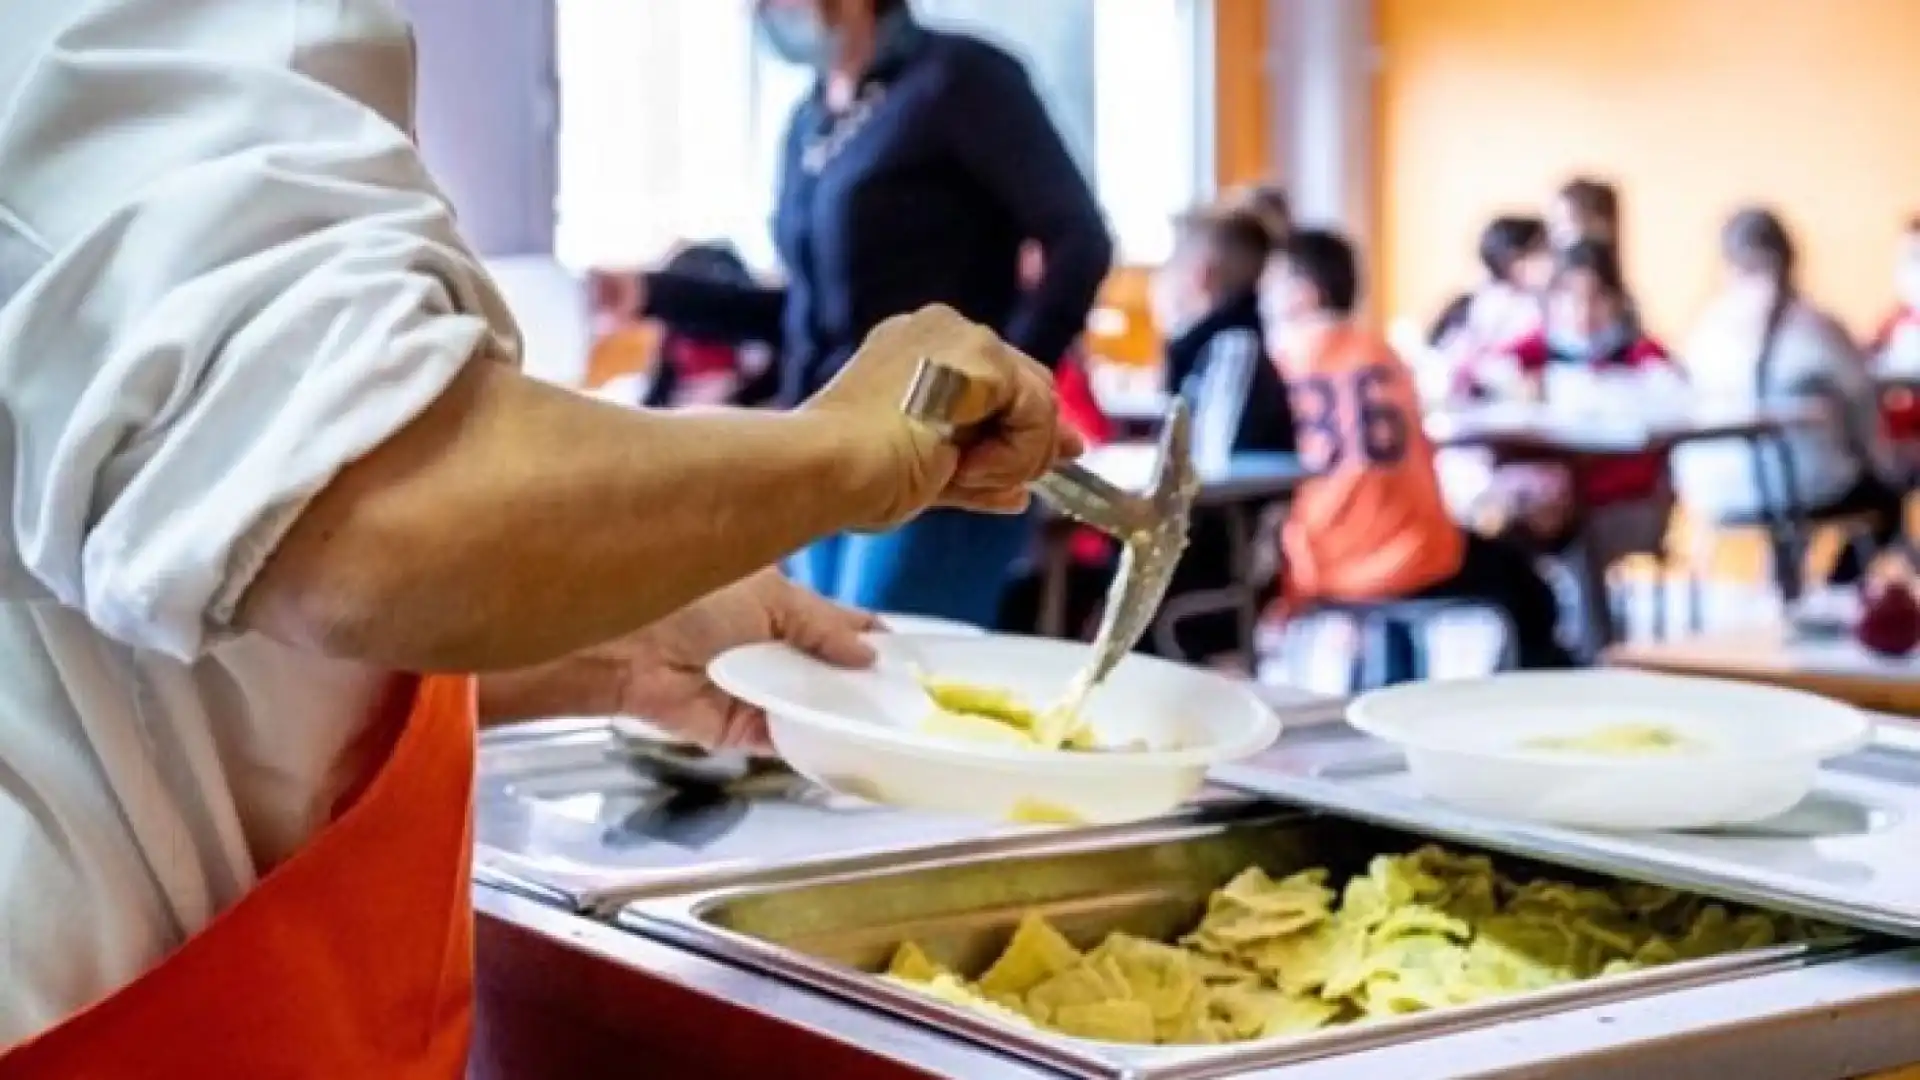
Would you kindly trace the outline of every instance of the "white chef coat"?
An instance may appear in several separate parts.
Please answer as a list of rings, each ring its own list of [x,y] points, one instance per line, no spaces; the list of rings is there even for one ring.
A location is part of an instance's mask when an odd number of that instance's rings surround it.
[[[8,4],[0,37],[0,457],[0,911],[0,1048],[52,1024],[154,965],[314,833],[361,762],[346,760],[385,675],[295,652],[227,625],[240,594],[300,509],[337,472],[423,411],[476,352],[517,360],[512,324],[410,142],[413,52],[407,25],[387,0],[39,0]]]

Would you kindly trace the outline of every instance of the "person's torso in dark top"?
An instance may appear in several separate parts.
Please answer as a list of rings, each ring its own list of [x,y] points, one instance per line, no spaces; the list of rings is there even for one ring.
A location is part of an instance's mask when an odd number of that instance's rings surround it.
[[[993,123],[969,103],[969,67],[993,47],[963,35],[930,30],[901,15],[883,20],[878,53],[851,107],[835,116],[817,92],[799,104],[788,131],[775,222],[775,240],[790,277],[785,322],[783,399],[796,402],[826,382],[874,326],[886,318],[939,301],[988,326],[1004,327],[1019,297],[1017,266],[1022,231],[992,194],[957,166],[950,136],[956,123]]]
[[[1294,424],[1285,384],[1267,352],[1257,296],[1251,293],[1226,300],[1186,332],[1167,344],[1169,388],[1186,396],[1196,411],[1196,428],[1221,422],[1228,427],[1232,452],[1261,451],[1294,452],[1295,446]],[[1225,412],[1224,417],[1200,416],[1199,410]]]

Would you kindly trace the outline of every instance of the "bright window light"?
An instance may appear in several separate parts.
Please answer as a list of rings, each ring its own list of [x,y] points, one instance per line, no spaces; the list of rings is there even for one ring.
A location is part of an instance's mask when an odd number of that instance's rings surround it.
[[[756,267],[778,270],[769,232],[780,142],[787,116],[810,83],[810,74],[769,57],[754,37],[749,0],[557,0],[557,21],[561,114],[556,236],[557,257],[568,266],[648,264],[683,241],[727,239]],[[1023,56],[1071,150],[1090,173],[1126,263],[1157,263],[1170,251],[1172,218],[1212,192],[1210,94],[1203,88],[1212,79],[1209,0],[917,0],[916,8],[929,23],[976,31]]]

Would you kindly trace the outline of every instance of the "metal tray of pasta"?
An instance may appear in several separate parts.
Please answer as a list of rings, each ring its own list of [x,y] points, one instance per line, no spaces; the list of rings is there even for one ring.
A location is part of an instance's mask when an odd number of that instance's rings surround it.
[[[982,854],[923,849],[912,864],[866,865],[639,901],[622,909],[618,924],[645,936],[870,1007],[987,1049],[1071,1076],[1147,1080],[1206,1078],[1401,1044],[1488,1025],[1823,963],[1876,946],[1795,917],[1730,906],[1669,890],[1457,848],[1439,849],[1421,836],[1314,813],[1283,811],[1239,822],[1147,825],[1130,833]]]

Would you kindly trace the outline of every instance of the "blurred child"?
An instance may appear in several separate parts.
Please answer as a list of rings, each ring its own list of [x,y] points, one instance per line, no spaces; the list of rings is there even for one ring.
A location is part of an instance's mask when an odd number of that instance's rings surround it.
[[[1466,533],[1451,519],[1443,501],[1412,372],[1382,338],[1352,321],[1361,288],[1353,246],[1339,234],[1321,230],[1298,230],[1270,263],[1262,285],[1262,309],[1271,345],[1294,398],[1302,461],[1316,474],[1299,487],[1284,525],[1282,588],[1288,607],[1317,602],[1378,602],[1399,599],[1471,598],[1501,609],[1514,627],[1519,664],[1528,668],[1564,667],[1571,661],[1556,639],[1556,600],[1526,554],[1500,541]]]
[[[1452,302],[1428,336],[1431,348],[1422,370],[1432,381],[1426,385],[1446,386],[1479,358],[1538,333],[1543,328],[1545,292],[1553,274],[1554,258],[1545,221],[1539,217],[1501,216],[1490,222],[1481,233],[1477,252],[1486,276],[1481,285]],[[1447,499],[1456,516],[1470,515],[1494,484],[1495,458],[1482,448],[1456,447],[1440,451],[1438,465]]]
[[[1452,326],[1437,326],[1432,345],[1456,367],[1482,353],[1518,341],[1541,330],[1543,322],[1543,298],[1555,266],[1545,221],[1539,217],[1503,216],[1492,220],[1481,233],[1477,254],[1487,276],[1481,285],[1464,297]]]
[[[1182,220],[1177,251],[1154,281],[1162,327],[1172,332],[1166,347],[1167,390],[1184,396],[1192,408],[1194,456],[1203,469],[1223,465],[1234,453],[1256,451],[1292,452],[1296,439],[1285,385],[1267,357],[1258,299],[1259,283],[1272,246],[1272,235],[1247,198],[1222,208],[1193,214]],[[1170,584],[1169,596],[1247,584],[1236,580],[1231,517],[1205,507],[1193,515],[1188,548]],[[1175,628],[1179,655],[1196,661],[1222,657],[1240,647],[1238,619],[1230,611],[1187,619]]]
[[[1248,209],[1223,209],[1192,214],[1182,220],[1176,253],[1155,277],[1156,319],[1167,336],[1165,374],[1168,392],[1186,395],[1195,412],[1195,454],[1203,460],[1222,459],[1235,451],[1291,451],[1294,446],[1293,425],[1284,385],[1265,359],[1266,353],[1258,301],[1259,282],[1273,243],[1266,226]]]
[[[1493,485],[1472,515],[1478,527],[1503,533],[1543,551],[1571,551],[1579,575],[1589,648],[1599,649],[1614,639],[1605,581],[1606,569],[1628,554],[1661,552],[1673,501],[1665,452],[1590,457],[1572,464],[1561,458],[1505,459],[1495,474]],[[1549,287],[1543,329],[1471,364],[1463,373],[1462,389],[1476,397],[1518,393],[1536,399],[1578,396],[1588,408],[1603,397],[1602,388],[1626,379],[1651,388],[1663,379],[1676,386],[1680,375],[1663,347],[1641,331],[1613,248],[1603,241],[1581,240],[1560,252]]]

